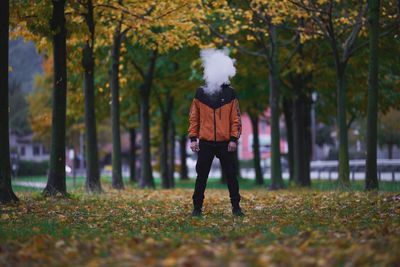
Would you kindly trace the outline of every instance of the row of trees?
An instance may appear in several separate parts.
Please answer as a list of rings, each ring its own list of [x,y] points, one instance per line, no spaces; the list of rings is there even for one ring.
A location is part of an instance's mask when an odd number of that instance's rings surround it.
[[[238,59],[238,74],[233,82],[237,87],[242,109],[250,115],[253,128],[256,177],[256,183],[262,184],[257,126],[260,115],[268,106],[271,111],[271,165],[272,189],[283,188],[280,145],[281,135],[279,121],[282,112],[286,123],[286,137],[289,147],[289,164],[293,181],[300,186],[310,186],[309,165],[311,157],[310,116],[313,92],[318,91],[320,98],[317,104],[319,121],[329,121],[335,111],[339,140],[339,179],[341,188],[350,188],[347,132],[353,120],[368,114],[367,190],[378,188],[376,171],[377,121],[378,110],[386,110],[399,104],[399,95],[392,55],[378,51],[378,45],[398,51],[400,41],[394,37],[398,32],[399,17],[397,3],[393,0],[380,4],[377,0],[341,2],[331,0],[313,1],[234,1],[144,1],[140,2],[99,0],[49,1],[37,2],[13,1],[11,7],[11,35],[33,40],[39,49],[52,54],[53,86],[51,116],[51,152],[48,182],[44,192],[50,195],[66,193],[65,172],[66,133],[71,138],[78,123],[85,132],[87,172],[86,186],[87,192],[101,192],[97,145],[98,137],[96,122],[110,116],[112,127],[112,187],[122,190],[120,126],[130,131],[132,141],[138,129],[141,133],[141,173],[139,181],[142,187],[154,187],[151,160],[151,128],[157,128],[161,131],[160,152],[160,165],[164,188],[173,187],[174,157],[174,140],[178,135],[182,148],[186,140],[186,117],[173,114],[186,114],[192,95],[186,93],[199,84],[201,78],[197,47],[228,46]],[[377,98],[378,86],[384,86],[386,90],[398,90],[388,98],[383,93]],[[378,56],[385,59],[378,70]],[[31,121],[40,125],[44,120],[35,120],[35,113]],[[3,191],[11,189],[11,184],[6,182]],[[5,174],[1,181],[9,181],[9,175]],[[362,66],[370,65],[366,81],[367,71]],[[378,74],[385,78],[379,83]],[[368,102],[365,93],[368,86]],[[336,82],[336,91],[331,89]],[[2,58],[2,64],[8,65]]]
[[[234,5],[220,1],[218,10],[221,23],[218,28],[209,25],[211,30],[225,43],[231,44],[241,52],[264,59],[269,71],[269,81],[272,137],[272,166],[271,175],[273,188],[281,188],[283,184],[281,173],[279,143],[280,138],[279,123],[280,102],[283,98],[283,109],[288,123],[289,141],[289,148],[292,152],[291,159],[294,178],[298,184],[309,185],[309,165],[310,157],[308,152],[310,142],[306,133],[309,123],[309,107],[311,91],[318,83],[315,78],[319,68],[326,66],[334,70],[336,83],[337,123],[339,142],[339,183],[342,188],[350,188],[349,173],[348,137],[349,120],[347,120],[349,91],[348,79],[350,58],[365,51],[364,47],[370,45],[369,56],[370,70],[368,76],[368,120],[367,189],[377,188],[376,161],[376,141],[378,101],[378,40],[387,36],[394,37],[398,31],[398,8],[395,1],[388,1],[382,4],[378,1],[349,1],[345,2],[325,0],[316,2],[288,0],[289,1],[242,1]],[[285,95],[282,84],[290,90],[289,96]],[[251,42],[251,45],[244,45],[243,38]],[[380,11],[385,15],[379,24]],[[235,29],[229,29],[231,25],[238,25]],[[216,12],[210,8],[210,13]],[[357,90],[361,90],[359,83]]]

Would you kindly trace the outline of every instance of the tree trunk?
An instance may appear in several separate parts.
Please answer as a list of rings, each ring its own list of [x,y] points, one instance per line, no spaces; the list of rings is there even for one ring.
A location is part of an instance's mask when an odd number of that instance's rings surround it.
[[[293,135],[293,101],[290,99],[284,98],[283,103],[283,108],[285,119],[286,130],[287,136],[288,150],[288,154],[289,176],[289,181],[292,182],[294,181],[294,159],[293,140],[294,136]]]
[[[264,180],[261,168],[261,164],[260,150],[259,145],[260,147],[259,140],[259,130],[258,126],[259,122],[259,118],[258,115],[256,115],[250,114],[251,124],[252,124],[253,138],[253,159],[255,174],[255,184],[260,185],[264,184]]]
[[[141,188],[149,187],[153,188],[155,187],[154,180],[152,173],[151,159],[150,148],[150,132],[149,125],[150,121],[149,114],[149,92],[145,89],[141,89],[140,97],[141,97],[140,111],[141,115],[141,122],[140,120],[141,128],[142,143],[141,158]]]
[[[293,134],[294,140],[293,138],[294,154],[294,180],[298,186],[303,186],[303,182],[305,179],[305,160],[307,151],[306,150],[305,130],[304,111],[304,104],[302,103],[303,99],[302,98],[301,93],[297,93],[297,94],[293,101]]]
[[[116,27],[114,34],[111,58],[112,65],[111,63],[110,78],[111,82],[110,83],[112,96],[111,107],[112,133],[112,187],[115,189],[123,189],[124,187],[122,174],[121,151],[120,119],[120,112],[119,89],[119,74],[121,38],[121,24],[120,21]]]
[[[388,159],[393,159],[393,148],[394,144],[392,143],[388,143]]]
[[[175,171],[175,124],[172,117],[172,113],[170,116],[169,125],[169,145],[169,153],[168,151],[169,159],[168,166],[169,176],[168,174],[170,188],[174,188],[175,186],[175,179],[174,175]],[[172,111],[172,106],[171,109]]]
[[[43,192],[44,195],[55,195],[59,193],[66,196],[66,175],[65,171],[66,155],[65,151],[66,143],[66,104],[67,90],[66,39],[65,14],[64,12],[65,6],[65,0],[52,0],[52,17],[50,21],[51,28],[53,33],[53,47],[54,77],[53,81],[52,110],[52,131],[49,172],[47,184]]]
[[[179,143],[180,145],[180,179],[183,180],[187,180],[189,179],[188,175],[187,160],[187,152],[186,150],[187,136],[186,134],[182,134],[180,137]]]
[[[144,78],[144,82],[140,88],[140,115],[141,135],[142,139],[141,154],[141,182],[140,186],[143,188],[148,187],[155,188],[154,179],[152,173],[151,159],[150,144],[150,131],[149,102],[150,92],[152,85],[154,72],[157,59],[157,51],[153,51],[149,66],[146,74]]]
[[[369,8],[369,18],[368,20],[370,33],[369,34],[370,56],[368,83],[368,99],[367,122],[367,148],[366,171],[366,182],[365,186],[366,190],[375,190],[379,189],[377,173],[377,128],[378,106],[378,74],[379,70],[378,59],[379,24],[379,12],[380,0],[368,0]]]
[[[131,183],[135,183],[136,181],[136,130],[135,128],[131,128],[129,129],[130,141],[130,155],[129,159],[130,171],[130,181]]]
[[[270,38],[271,42],[270,47],[270,59],[269,74],[270,96],[271,122],[271,184],[270,189],[274,190],[283,188],[284,186],[281,169],[281,165],[280,140],[279,109],[279,77],[278,54],[277,34],[275,25],[270,25]]]
[[[165,113],[164,113],[162,117],[163,117],[161,124],[162,130],[162,137],[160,155],[160,164],[161,184],[162,188],[166,188],[164,189],[170,188],[170,183],[168,167],[168,149],[169,119],[169,115]]]
[[[84,102],[85,106],[86,149],[86,182],[85,187],[87,192],[93,192],[97,193],[102,191],[101,185],[98,159],[97,136],[96,124],[95,107],[94,80],[94,54],[93,54],[95,35],[95,26],[93,18],[93,8],[92,1],[88,0],[86,8],[87,14],[85,14],[85,21],[88,27],[90,33],[90,37],[85,46],[83,52],[82,64],[84,71],[84,94],[85,98]]]
[[[311,115],[311,108],[312,102],[310,98],[307,94],[303,92],[304,117],[305,145],[306,150],[305,153],[305,159],[303,187],[304,186],[310,187],[311,185],[310,168],[310,164],[312,157],[313,150],[312,139],[312,129],[311,122],[312,124]],[[305,87],[303,91],[304,92],[305,92]]]
[[[337,103],[338,109],[337,120],[339,135],[339,171],[338,184],[340,188],[344,189],[348,189],[351,187],[349,177],[349,162],[347,130],[346,111],[346,93],[345,72],[346,64],[344,63],[336,62],[337,82]]]
[[[10,150],[9,145],[9,105],[8,82],[8,65],[9,57],[8,59],[9,45],[9,0],[0,1],[0,75],[0,203],[7,203],[19,200],[12,190],[11,179]]]
[[[309,169],[311,154],[311,135],[310,126],[311,120],[310,115],[309,100],[307,96],[304,92],[305,89],[303,88],[304,84],[300,77],[297,77],[297,82],[293,83],[293,88],[298,88],[294,99],[293,100],[293,139],[294,161],[294,180],[298,186],[310,186],[311,184]]]

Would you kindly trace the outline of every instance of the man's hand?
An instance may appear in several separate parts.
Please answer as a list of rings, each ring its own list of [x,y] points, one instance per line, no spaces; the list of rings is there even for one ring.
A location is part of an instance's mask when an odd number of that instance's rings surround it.
[[[199,150],[199,145],[197,141],[192,141],[190,145],[191,150],[194,152],[198,152],[200,149]]]
[[[228,145],[228,150],[229,152],[233,152],[236,151],[237,147],[237,146],[236,142],[232,141],[230,141]]]

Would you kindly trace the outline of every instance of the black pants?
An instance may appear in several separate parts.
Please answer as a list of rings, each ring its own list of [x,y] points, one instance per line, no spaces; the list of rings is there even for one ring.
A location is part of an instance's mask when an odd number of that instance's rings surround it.
[[[236,175],[235,164],[235,157],[234,152],[228,152],[228,142],[219,142],[215,143],[201,140],[199,142],[199,147],[198,158],[196,166],[197,177],[193,197],[193,202],[194,208],[201,209],[203,204],[204,197],[204,193],[208,177],[214,156],[220,159],[222,169],[226,174],[231,203],[233,208],[238,208],[240,200],[239,187]]]

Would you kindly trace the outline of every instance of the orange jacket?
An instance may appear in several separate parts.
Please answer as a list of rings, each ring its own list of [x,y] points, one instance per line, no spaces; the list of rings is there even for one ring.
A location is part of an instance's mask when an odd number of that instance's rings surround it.
[[[197,90],[190,109],[188,134],[191,141],[196,141],[197,139],[218,142],[231,140],[237,142],[241,134],[241,117],[238,100],[234,91],[230,86],[224,84],[219,92],[212,95],[211,96],[205,93],[201,87]]]

